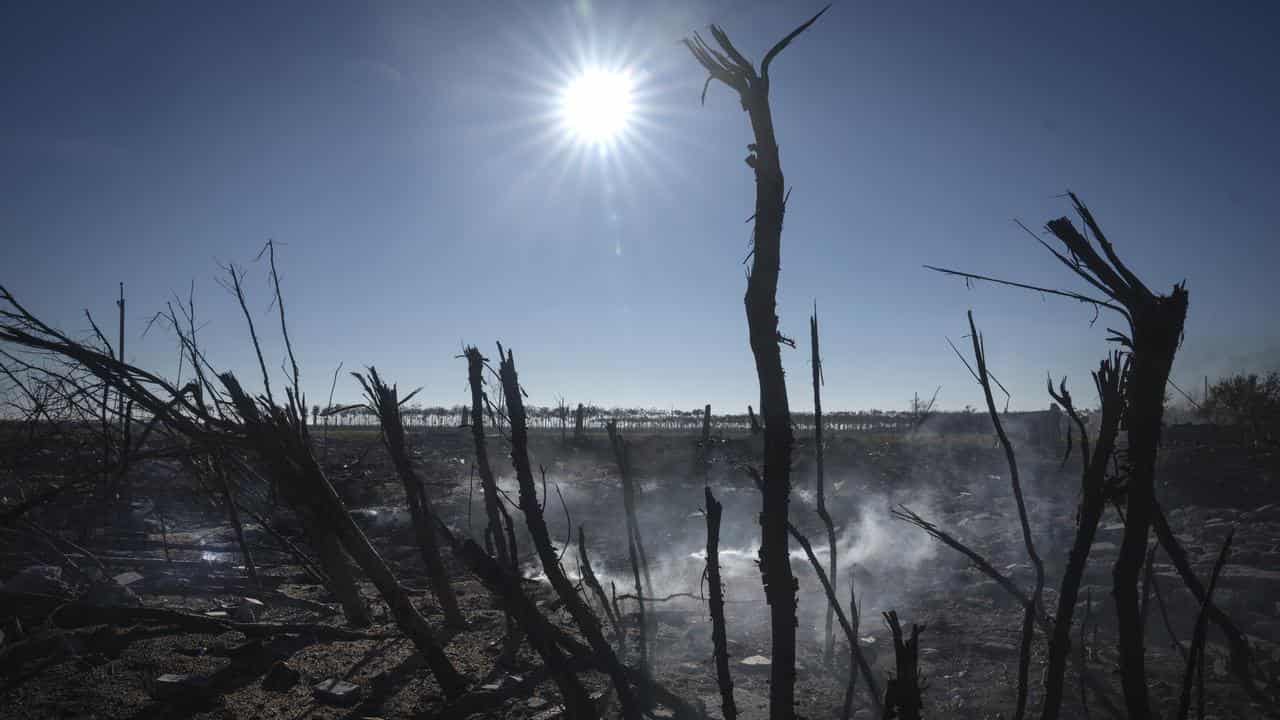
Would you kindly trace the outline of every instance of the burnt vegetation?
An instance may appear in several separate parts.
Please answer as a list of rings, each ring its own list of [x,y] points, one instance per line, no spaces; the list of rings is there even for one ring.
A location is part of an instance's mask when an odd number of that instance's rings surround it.
[[[770,102],[770,69],[782,52],[820,20],[826,8],[772,45],[757,68],[718,26],[683,41],[712,86],[730,89],[750,122],[747,164],[755,179],[752,249],[744,303],[758,399],[742,414],[713,414],[710,404],[682,413],[608,410],[558,397],[555,407],[532,407],[512,349],[497,345],[494,361],[467,345],[453,383],[468,390],[457,407],[421,409],[373,367],[353,374],[364,400],[354,405],[308,405],[294,352],[274,243],[264,247],[285,383],[270,369],[239,266],[224,267],[226,288],[242,311],[258,374],[253,383],[215,366],[200,339],[194,292],[157,313],[148,330],[172,335],[181,359],[175,377],[125,361],[125,288],[117,304],[121,329],[114,343],[88,313],[89,337],[66,334],[0,287],[0,365],[7,404],[0,430],[0,534],[0,704],[36,718],[55,710],[108,717],[286,717],[301,708],[328,717],[738,718],[1115,717],[1261,717],[1276,709],[1280,629],[1280,509],[1248,494],[1244,510],[1184,503],[1178,470],[1162,460],[1183,446],[1167,420],[1167,388],[1190,300],[1184,284],[1154,289],[1131,268],[1079,197],[1036,238],[1085,290],[1045,288],[977,272],[930,267],[946,275],[1083,301],[1118,322],[1092,376],[1094,402],[1072,394],[1067,379],[1048,382],[1049,413],[1011,413],[972,312],[955,351],[981,390],[985,412],[943,413],[917,393],[904,412],[823,412],[823,369],[816,303],[808,327],[813,413],[791,412],[777,304],[787,192]],[[1274,375],[1229,377],[1207,389],[1195,412],[1227,430],[1191,444],[1239,447],[1252,467],[1274,467],[1280,385]]]

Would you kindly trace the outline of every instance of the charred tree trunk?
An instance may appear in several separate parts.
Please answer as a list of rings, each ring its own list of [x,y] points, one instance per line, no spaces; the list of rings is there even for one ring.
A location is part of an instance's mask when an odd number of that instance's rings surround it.
[[[823,14],[825,8],[778,43],[765,55],[759,75],[718,26],[709,28],[720,50],[713,49],[697,34],[685,40],[686,46],[709,74],[708,83],[716,79],[736,91],[752,126],[755,142],[748,146],[747,164],[753,169],[756,181],[755,219],[752,266],[744,299],[751,346],[756,365],[765,435],[764,445],[760,564],[770,614],[773,658],[770,673],[770,718],[784,720],[794,717],[794,703],[797,582],[791,570],[788,543],[788,516],[791,456],[793,440],[790,412],[781,357],[776,301],[781,255],[781,236],[785,206],[785,188],[769,100],[769,67],[776,55]]]
[[[617,429],[615,422],[611,421],[607,426],[609,438],[620,473],[628,535],[628,554],[634,576],[637,607],[641,669],[647,673],[651,671],[648,637],[651,633],[656,636],[656,623],[646,619],[645,596],[654,597],[647,555],[642,540],[636,513],[637,503],[628,445]],[[640,585],[643,572],[644,586]]]
[[[619,468],[628,534],[634,543],[639,562],[637,571],[643,573],[645,585],[644,592],[652,597],[653,591],[647,555],[641,536],[637,515],[636,490],[632,470],[628,445],[618,430],[615,422],[611,420],[607,427],[611,446],[615,456],[615,461]],[[639,586],[636,594],[640,594]]]
[[[646,620],[645,605],[645,596],[642,587],[635,537],[628,537],[628,553],[633,576],[637,607],[637,621],[640,668],[645,674],[651,674],[651,661],[649,655],[649,644],[648,640],[649,624]]]
[[[1164,548],[1180,577],[1198,602],[1204,604],[1207,617],[1216,624],[1225,636],[1230,650],[1230,669],[1236,676],[1242,686],[1255,701],[1268,702],[1257,686],[1252,675],[1252,651],[1248,641],[1240,629],[1223,610],[1213,603],[1203,584],[1196,576],[1185,551],[1173,533],[1161,507],[1157,504],[1154,510],[1153,523],[1157,540]]]
[[[604,613],[610,622],[621,645],[624,635],[618,617],[614,614],[608,598],[594,573],[586,547],[585,531],[582,525],[579,525],[578,545],[579,559],[582,569],[582,577],[584,585],[593,593],[600,604]]]
[[[330,529],[377,588],[389,607],[399,627],[415,644],[447,697],[455,697],[465,690],[467,680],[455,670],[425,619],[412,603],[409,595],[351,517],[336,492],[318,468],[309,469],[307,483],[309,492],[315,493],[317,507],[322,510],[324,527]]]
[[[278,489],[280,494],[297,515],[308,543],[314,548],[318,569],[311,569],[312,573],[339,602],[347,624],[359,628],[371,625],[372,621],[369,608],[361,592],[356,574],[349,557],[337,537],[324,530],[324,522],[306,494],[299,491],[297,483],[283,482],[276,474],[289,471],[267,462],[267,477],[263,478],[244,460],[232,455],[227,458],[235,463],[243,476],[257,479]],[[265,518],[255,517],[263,528],[278,539],[304,567],[309,566],[309,560],[300,548],[270,527]],[[238,509],[254,514],[231,496],[230,500]],[[192,466],[192,472],[202,472],[199,468]]]
[[[1128,349],[1131,370],[1125,382],[1126,409],[1124,421],[1128,439],[1125,492],[1126,514],[1125,529],[1113,573],[1113,594],[1117,608],[1121,678],[1128,715],[1135,720],[1144,720],[1151,716],[1146,680],[1144,639],[1140,619],[1138,582],[1141,576],[1154,509],[1154,477],[1164,409],[1164,395],[1172,363],[1182,336],[1189,298],[1184,284],[1175,285],[1169,295],[1155,295],[1122,263],[1089,211],[1073,194],[1073,204],[1102,249],[1105,259],[1066,217],[1048,222],[1048,229],[1071,251],[1073,261],[1059,255],[1061,260],[1118,304],[1109,306],[1122,312],[1129,322],[1129,336],[1115,332],[1115,339]]]
[[[721,579],[718,553],[719,535],[722,512],[722,505],[713,496],[710,487],[705,487],[707,536],[706,545],[707,580],[710,592],[709,610],[713,628],[712,633],[714,659],[716,667],[717,681],[722,701],[723,720],[736,720],[737,710],[733,694],[733,683],[730,672],[727,643],[723,588]]]
[[[568,718],[589,720],[598,716],[595,707],[569,663],[570,658],[559,647],[557,630],[538,609],[534,601],[523,592],[518,576],[484,552],[475,542],[469,539],[460,541],[453,532],[441,525],[441,533],[452,546],[455,553],[499,600],[507,612],[514,618],[534,649],[538,653],[558,687],[565,704],[565,713]]]
[[[855,666],[861,656],[856,641],[859,635],[860,615],[858,607],[854,580],[850,576],[850,583],[849,619],[851,626],[852,634],[855,639],[855,643],[850,645],[850,657],[849,676],[846,686],[841,716],[842,720],[850,720],[852,713],[853,698],[855,693],[857,672]],[[875,697],[873,689],[871,697]]]
[[[400,406],[414,395],[415,391],[401,401],[396,387],[387,385],[379,376],[375,368],[369,367],[368,377],[352,372],[364,388],[370,409],[378,416],[382,432],[382,439],[403,486],[416,538],[423,557],[432,591],[440,605],[448,626],[458,629],[466,627],[466,621],[460,610],[440,552],[435,532],[435,515],[420,479],[409,458]]]
[[[703,411],[700,439],[695,454],[694,473],[705,481],[709,473],[711,456],[711,404],[706,404]]]
[[[613,683],[626,720],[640,720],[641,708],[635,693],[629,682],[626,670],[604,638],[598,619],[578,593],[560,565],[538,499],[528,454],[528,437],[522,391],[519,384],[512,353],[508,350],[500,362],[500,376],[510,424],[513,463],[519,485],[519,503],[546,577],[586,638]]]
[[[133,499],[133,488],[127,475],[131,445],[131,411],[132,403],[128,401],[124,393],[117,393],[117,414],[120,424],[120,434],[117,457],[118,465],[116,470],[118,491],[123,497],[126,507],[130,507]],[[118,358],[121,363],[125,363],[125,333],[126,305],[123,282],[119,282],[118,315]]]
[[[215,456],[212,460],[214,472],[218,479],[221,491],[228,510],[228,515],[239,546],[248,576],[255,586],[261,589],[262,585],[249,547],[246,541],[236,502],[233,493],[232,484],[220,457]]]
[[[922,704],[922,690],[918,670],[919,636],[924,627],[913,624],[910,637],[904,641],[903,632],[896,611],[889,611],[883,615],[891,631],[895,655],[896,676],[889,679],[886,686],[884,706],[886,718],[896,718],[900,720],[921,720]]]
[[[1113,572],[1114,592],[1119,624],[1122,684],[1130,717],[1137,719],[1151,717],[1146,683],[1144,639],[1140,619],[1137,585],[1146,553],[1154,502],[1154,477],[1164,406],[1164,394],[1173,359],[1180,341],[1187,307],[1185,290],[1172,296],[1157,299],[1135,311],[1131,378],[1127,386],[1128,473],[1125,529],[1118,557]]]
[[[780,719],[794,717],[794,703],[797,582],[791,570],[786,525],[789,511],[790,471],[793,440],[788,399],[780,352],[776,297],[781,251],[780,241],[784,208],[784,185],[765,87],[761,91],[744,97],[756,136],[755,163],[757,190],[754,260],[745,299],[751,346],[758,374],[764,432],[764,443],[760,562],[766,597],[770,607],[772,650],[770,698],[770,718]]]
[[[757,419],[757,417],[752,406],[748,404],[748,416],[750,432],[753,435],[758,435],[761,431],[761,427]]]
[[[1198,666],[1200,673],[1200,702],[1199,717],[1204,718],[1203,670],[1204,654],[1208,616],[1207,608],[1211,605],[1212,596],[1221,572],[1228,557],[1234,534],[1234,527],[1228,533],[1213,568],[1206,593],[1199,609],[1194,627],[1192,641],[1187,654],[1187,663],[1180,695],[1179,708],[1175,716],[1176,720],[1186,720],[1190,708],[1192,681]]]
[[[1127,712],[1132,720],[1145,720],[1151,716],[1145,669],[1145,653],[1138,584],[1147,554],[1147,539],[1155,513],[1154,475],[1164,409],[1164,394],[1171,366],[1182,336],[1188,304],[1188,294],[1184,283],[1175,284],[1168,295],[1154,294],[1120,259],[1089,210],[1074,193],[1067,193],[1092,238],[1085,235],[1066,216],[1047,222],[1047,229],[1065,246],[1065,253],[1044,244],[1062,264],[1102,294],[1103,298],[996,279],[988,276],[935,268],[931,269],[973,280],[991,281],[1078,300],[1122,315],[1128,323],[1128,334],[1113,330],[1110,339],[1124,347],[1130,367],[1124,382],[1126,404],[1123,422],[1128,437],[1127,461],[1123,471],[1125,501],[1127,508],[1124,534],[1112,574],[1119,631],[1119,662]]]
[[[1066,665],[1070,655],[1070,632],[1081,583],[1098,526],[1105,510],[1107,494],[1106,473],[1111,462],[1121,419],[1123,415],[1123,382],[1128,372],[1123,358],[1116,354],[1104,361],[1093,375],[1103,411],[1096,444],[1091,454],[1086,427],[1076,409],[1063,381],[1057,394],[1049,385],[1050,393],[1063,407],[1080,433],[1082,464],[1081,496],[1076,533],[1061,582],[1056,610],[1049,643],[1049,657],[1045,680],[1045,697],[1041,720],[1057,720],[1064,695]]]
[[[481,481],[488,527],[493,534],[496,556],[503,567],[516,568],[515,547],[509,517],[505,522],[494,476],[488,460],[484,427],[485,397],[483,386],[483,371],[486,360],[477,348],[470,346],[465,349],[465,356],[468,362],[468,375],[472,401],[471,408],[471,431],[476,454],[476,469]],[[513,538],[504,545],[504,538],[509,537]]]
[[[701,440],[704,450],[709,447],[711,436],[711,404],[705,404],[702,423]]]
[[[407,592],[352,518],[332,485],[326,478],[311,452],[305,426],[298,416],[298,408],[292,397],[288,409],[262,402],[262,408],[248,397],[232,374],[227,373],[220,376],[244,424],[244,431],[255,452],[278,479],[289,500],[310,509],[314,519],[313,535],[327,572],[332,572],[326,557],[331,560],[345,549],[372,581],[390,608],[401,631],[412,640],[447,697],[456,697],[464,692],[467,684],[465,678],[458,673],[434,636],[429,625],[413,604]]]
[[[579,402],[574,414],[574,441],[579,444],[584,440],[585,426],[585,409],[583,404]]]
[[[1018,514],[1025,549],[1035,571],[1035,588],[1024,607],[1024,619],[1021,633],[1016,704],[1013,716],[1014,720],[1022,720],[1026,711],[1030,659],[1036,619],[1039,611],[1044,583],[1044,566],[1035,547],[1023,493],[1014,449],[1001,421],[994,400],[986,361],[984,341],[975,324],[971,310],[968,316],[976,368],[975,376],[983,390],[988,412],[1004,452],[1010,475],[1010,482]]]
[[[816,510],[826,529],[829,546],[828,574],[833,588],[838,587],[837,541],[833,521],[825,503],[825,476],[823,424],[821,397],[822,374],[816,302],[815,309],[810,321],[812,379],[814,402],[814,422]],[[825,627],[824,663],[829,666],[833,660],[834,648],[833,619],[834,608],[829,601],[826,614]]]
[[[304,511],[305,500],[299,500],[281,486],[282,494],[288,495],[285,500],[297,509],[307,526],[306,537],[315,549],[317,559],[327,580],[326,585],[342,605],[344,617],[349,625],[356,627],[368,627],[372,622],[369,607],[362,595],[351,562],[340,541],[335,535],[325,531],[317,514],[308,507]]]

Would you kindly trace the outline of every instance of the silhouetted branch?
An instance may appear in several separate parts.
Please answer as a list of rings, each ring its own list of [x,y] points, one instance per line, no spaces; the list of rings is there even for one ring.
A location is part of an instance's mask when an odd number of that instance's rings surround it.
[[[1192,680],[1198,664],[1202,665],[1208,616],[1208,608],[1211,604],[1212,596],[1221,572],[1227,560],[1234,533],[1233,527],[1226,536],[1212,571],[1208,587],[1197,615],[1191,644],[1187,656],[1187,663],[1180,694],[1179,709],[1175,717],[1179,720],[1185,720],[1189,712]],[[1201,703],[1201,712],[1203,715],[1203,697]]]

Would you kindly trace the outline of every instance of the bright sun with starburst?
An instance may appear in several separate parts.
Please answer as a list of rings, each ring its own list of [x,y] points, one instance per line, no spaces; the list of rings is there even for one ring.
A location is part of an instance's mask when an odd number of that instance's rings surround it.
[[[559,111],[561,122],[576,141],[589,145],[607,145],[617,141],[627,131],[633,112],[633,80],[626,70],[610,70],[596,67],[584,69],[564,87],[561,94]]]
[[[668,194],[672,178],[682,175],[684,164],[668,150],[685,142],[683,119],[696,110],[687,81],[686,58],[672,51],[668,36],[635,31],[625,18],[615,18],[591,0],[564,3],[560,16],[529,12],[519,28],[503,38],[512,48],[511,61],[496,64],[486,83],[476,86],[494,94],[493,100],[501,112],[488,127],[477,127],[479,133],[492,132],[491,147],[508,147],[507,155],[495,161],[506,179],[494,193],[499,209],[535,195],[597,207],[611,228],[618,229],[626,222],[626,210],[639,200],[639,187],[649,193]]]

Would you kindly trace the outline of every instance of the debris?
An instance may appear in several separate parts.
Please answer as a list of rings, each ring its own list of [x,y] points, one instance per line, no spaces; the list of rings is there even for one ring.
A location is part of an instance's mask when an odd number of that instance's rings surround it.
[[[122,586],[128,586],[143,579],[143,575],[135,571],[128,571],[115,575],[112,579],[118,584]]]
[[[1017,652],[1018,648],[1014,643],[995,640],[985,640],[976,644],[977,649],[997,655],[1009,655]]]
[[[771,665],[771,661],[770,658],[760,655],[754,655],[743,659],[740,662],[741,665],[752,666],[767,667]]]
[[[1114,543],[1108,542],[1096,542],[1091,546],[1090,553],[1091,556],[1098,556],[1105,555],[1109,556],[1118,554],[1119,550],[1119,546]]]
[[[1096,537],[1104,541],[1121,538],[1125,528],[1124,523],[1110,523],[1099,527],[1096,532]]]
[[[1247,519],[1256,522],[1280,522],[1280,504],[1274,503],[1261,506],[1248,513]]]
[[[494,692],[511,688],[520,685],[523,681],[522,675],[506,674],[499,679],[481,686],[483,690]]]
[[[300,673],[283,661],[276,661],[263,678],[261,686],[265,691],[283,692],[292,689],[300,680]]]
[[[331,705],[342,706],[352,705],[359,701],[361,694],[361,688],[352,683],[334,678],[330,678],[322,681],[312,687],[313,695],[317,701]]]
[[[249,597],[244,597],[234,611],[232,617],[236,622],[248,623],[259,622],[266,609],[266,605],[261,601],[255,598]]]
[[[206,677],[190,674],[165,673],[157,677],[151,688],[151,694],[155,699],[164,700],[174,699],[183,696],[188,696],[193,693],[202,694],[210,688],[210,680]]]

